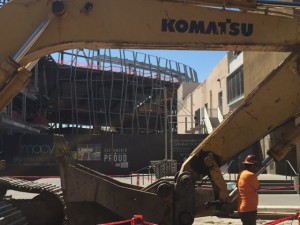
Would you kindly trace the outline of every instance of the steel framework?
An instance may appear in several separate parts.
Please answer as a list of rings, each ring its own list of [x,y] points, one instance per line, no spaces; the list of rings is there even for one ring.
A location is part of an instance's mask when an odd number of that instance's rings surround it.
[[[30,130],[31,126],[38,127],[38,132],[45,132],[45,126],[49,125],[49,131],[55,133],[67,133],[71,134],[88,133],[93,134],[114,132],[121,134],[150,134],[163,133],[171,130],[176,131],[176,119],[177,89],[181,82],[197,82],[197,75],[194,69],[181,63],[158,57],[128,50],[96,49],[92,50],[84,49],[75,49],[52,54],[43,58],[36,64],[31,81],[27,87],[10,103],[5,112],[6,117],[26,124],[26,129]],[[9,0],[0,0],[0,7],[9,2]],[[17,129],[9,125],[8,130]],[[1,124],[0,128],[5,127]]]
[[[193,69],[183,64],[154,56],[127,50],[97,49],[99,50],[76,49],[53,54],[48,60],[53,61],[51,70],[48,63],[41,61],[39,65],[39,73],[52,71],[52,75],[46,75],[47,91],[50,98],[48,119],[53,132],[74,134],[83,133],[91,133],[96,134],[106,132],[115,132],[121,134],[149,134],[162,133],[172,125],[172,129],[176,131],[176,118],[171,116],[176,114],[177,89],[181,82],[197,82],[197,74]],[[53,75],[53,65],[57,69]],[[164,97],[164,87],[168,91]],[[169,122],[165,126],[165,116]],[[55,83],[53,77],[55,75]]]

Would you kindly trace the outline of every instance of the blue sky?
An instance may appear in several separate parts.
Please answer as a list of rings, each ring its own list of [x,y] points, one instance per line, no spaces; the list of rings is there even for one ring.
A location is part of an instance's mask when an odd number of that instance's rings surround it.
[[[213,69],[227,53],[226,51],[203,51],[197,50],[199,51],[185,50],[137,50],[137,52],[145,53],[147,54],[156,56],[180,62],[189,66],[196,70],[198,76],[198,80],[199,82],[203,82]]]

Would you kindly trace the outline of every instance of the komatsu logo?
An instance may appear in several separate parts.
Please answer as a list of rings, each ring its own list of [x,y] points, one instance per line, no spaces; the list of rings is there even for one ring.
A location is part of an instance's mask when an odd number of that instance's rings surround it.
[[[247,37],[252,35],[254,27],[252,23],[242,23],[232,22],[231,19],[227,19],[226,21],[222,22],[208,21],[210,22],[193,20],[189,21],[184,20],[166,19],[162,19],[162,32],[169,32],[190,33],[203,34],[224,35],[228,35],[235,36],[242,35]]]

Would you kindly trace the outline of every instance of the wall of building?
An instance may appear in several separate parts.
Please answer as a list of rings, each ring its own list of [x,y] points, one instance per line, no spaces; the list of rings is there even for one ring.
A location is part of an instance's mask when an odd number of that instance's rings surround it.
[[[178,98],[177,105],[177,133],[180,134],[184,134],[188,133],[187,131],[191,129],[193,117],[192,110],[192,95],[191,93],[184,98]]]
[[[210,109],[215,109],[220,106],[222,107],[223,114],[227,114],[229,110],[228,108],[227,101],[227,96],[226,79],[229,70],[228,67],[228,62],[227,57],[224,57],[216,67],[212,70],[211,74],[207,77],[206,82],[206,92],[205,94],[206,98],[206,102],[201,104],[200,107],[203,107],[207,102],[209,110]],[[218,97],[218,93],[222,92],[222,101],[221,106]]]
[[[178,134],[190,133],[194,133],[195,123],[194,119],[195,111],[205,107],[206,103],[208,109],[217,109],[220,103],[219,100],[219,93],[222,92],[222,105],[223,114],[227,114],[229,111],[227,104],[227,96],[226,81],[226,77],[228,73],[228,64],[227,57],[224,57],[216,67],[212,71],[207,78],[202,84],[197,84],[196,89],[192,84],[183,83],[178,90],[177,94],[178,98]],[[186,92],[188,89],[192,90],[188,95]]]
[[[178,101],[184,100],[187,96],[195,90],[199,85],[199,83],[191,83],[183,82],[180,86],[177,91],[177,95]]]

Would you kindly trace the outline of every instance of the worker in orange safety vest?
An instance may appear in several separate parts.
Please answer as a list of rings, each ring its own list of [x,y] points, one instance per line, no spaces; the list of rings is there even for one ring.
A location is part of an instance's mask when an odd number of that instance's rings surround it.
[[[245,165],[245,169],[239,174],[237,183],[238,191],[238,211],[243,225],[256,225],[257,212],[258,200],[258,194],[257,192],[260,187],[260,184],[257,178],[256,172],[259,164],[256,156],[252,154],[246,157],[243,163]]]

